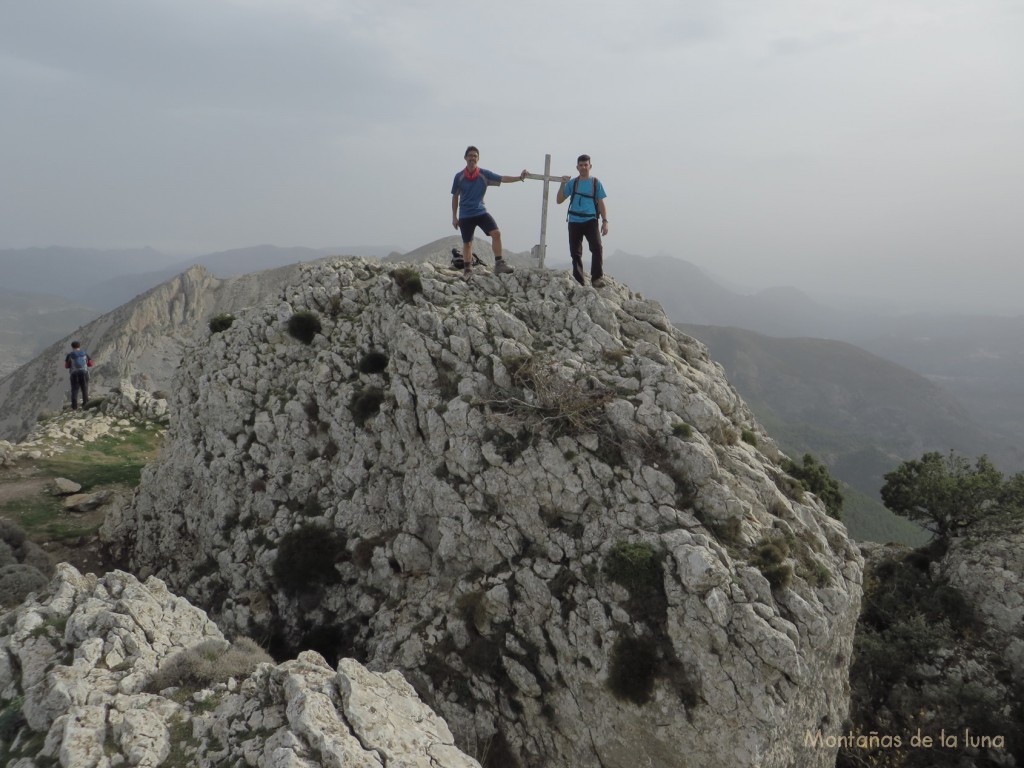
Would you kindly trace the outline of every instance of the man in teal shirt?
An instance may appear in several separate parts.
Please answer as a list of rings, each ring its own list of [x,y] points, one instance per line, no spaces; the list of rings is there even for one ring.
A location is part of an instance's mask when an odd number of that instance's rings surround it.
[[[574,279],[581,284],[586,284],[582,261],[582,241],[586,237],[591,255],[591,285],[596,288],[603,287],[603,247],[601,237],[608,234],[608,221],[605,203],[606,192],[599,179],[590,176],[591,160],[589,155],[579,155],[577,163],[578,177],[572,180],[569,176],[562,177],[562,185],[555,200],[559,205],[569,198],[570,202],[567,217],[570,249]]]

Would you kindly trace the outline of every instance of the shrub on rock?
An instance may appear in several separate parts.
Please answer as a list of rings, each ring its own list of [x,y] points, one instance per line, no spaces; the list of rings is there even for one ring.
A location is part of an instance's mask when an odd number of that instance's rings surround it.
[[[319,317],[316,313],[309,311],[298,311],[289,318],[288,325],[288,331],[290,335],[306,344],[310,344],[318,333],[322,331],[322,325]]]

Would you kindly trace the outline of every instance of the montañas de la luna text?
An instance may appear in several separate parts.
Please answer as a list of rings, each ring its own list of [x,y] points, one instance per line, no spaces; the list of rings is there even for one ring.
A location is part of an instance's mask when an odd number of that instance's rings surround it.
[[[805,730],[804,746],[828,749],[846,748],[870,750],[883,749],[917,748],[974,749],[1005,749],[1005,735],[979,735],[968,730],[947,732],[944,728],[936,735],[925,734],[919,729],[913,735],[887,734],[871,731],[866,734],[851,731],[844,735],[824,735],[820,729],[814,732]]]

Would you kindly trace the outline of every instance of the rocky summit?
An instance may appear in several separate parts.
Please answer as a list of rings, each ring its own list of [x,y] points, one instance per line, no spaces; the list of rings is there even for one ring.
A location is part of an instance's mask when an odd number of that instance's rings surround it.
[[[315,768],[319,766],[405,766],[427,768],[479,768],[479,763],[457,750],[448,727],[418,699],[410,685],[397,673],[377,674],[348,658],[333,669],[313,650],[276,666],[254,642],[243,637],[230,644],[206,614],[170,593],[161,581],[150,578],[144,584],[125,572],[112,572],[99,579],[63,564],[49,586],[0,619],[0,760],[5,765],[29,766],[60,765],[68,768],[165,767],[257,766],[261,768]]]
[[[700,343],[674,328],[659,307],[614,281],[600,290],[579,286],[563,273],[521,268],[511,275],[474,274],[470,281],[429,264],[396,266],[351,259],[304,264],[273,305],[238,312],[232,324],[190,342],[170,395],[171,423],[161,456],[145,473],[132,506],[111,535],[111,544],[143,579],[154,575],[209,613],[225,631],[264,640],[279,658],[313,648],[333,665],[350,656],[376,670],[398,669],[450,726],[460,747],[487,766],[828,766],[836,751],[809,745],[809,734],[839,735],[846,717],[851,646],[861,596],[862,558],[842,526],[779,465],[783,457]]]

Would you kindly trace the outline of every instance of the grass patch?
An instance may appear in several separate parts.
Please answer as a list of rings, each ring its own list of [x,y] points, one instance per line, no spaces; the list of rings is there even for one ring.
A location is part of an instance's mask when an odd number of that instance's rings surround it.
[[[82,485],[83,492],[89,492],[101,486],[120,485],[131,487],[138,485],[142,470],[156,455],[162,439],[155,428],[146,428],[116,436],[112,435],[105,436],[92,443],[82,444],[55,456],[37,460],[35,465],[45,477],[67,477]]]
[[[162,438],[155,427],[148,427],[120,436],[108,435],[92,443],[78,444],[63,453],[34,461],[33,467],[42,478],[66,477],[80,484],[84,494],[104,489],[132,489],[138,485],[143,468],[155,457]],[[64,510],[61,499],[42,492],[9,501],[0,506],[0,515],[11,520],[24,530],[29,539],[37,543],[49,541],[72,540],[93,535],[102,524],[105,514],[101,509],[83,513],[71,513]]]
[[[50,541],[73,540],[94,535],[102,524],[105,514],[100,510],[79,514],[65,511],[60,500],[46,496],[37,496],[12,501],[0,506],[0,515],[14,522],[22,528],[30,540],[37,543]]]

